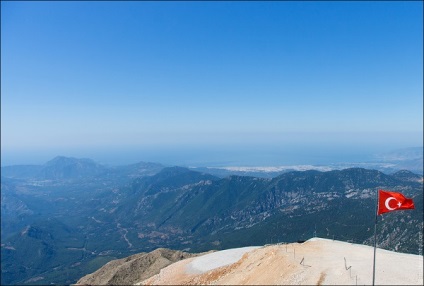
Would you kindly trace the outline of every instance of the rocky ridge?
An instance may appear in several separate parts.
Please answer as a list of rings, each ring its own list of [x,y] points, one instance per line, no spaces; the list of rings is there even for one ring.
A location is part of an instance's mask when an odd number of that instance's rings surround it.
[[[148,278],[159,273],[160,269],[178,261],[199,255],[200,254],[191,254],[186,252],[178,251],[163,248],[159,248],[151,252],[135,254],[128,257],[111,261],[93,273],[87,275],[78,280],[77,285],[129,285]]]

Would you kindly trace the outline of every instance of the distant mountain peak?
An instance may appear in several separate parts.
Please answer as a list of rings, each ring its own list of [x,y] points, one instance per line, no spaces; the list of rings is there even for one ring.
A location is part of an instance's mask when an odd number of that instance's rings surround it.
[[[61,156],[57,156],[45,164],[41,172],[43,177],[47,179],[70,179],[81,178],[99,174],[105,171],[106,168],[103,166],[90,159],[85,158],[81,159],[70,157]]]
[[[78,158],[62,156],[56,156],[56,157],[49,161],[44,164],[47,166],[56,165],[60,164],[61,165],[65,165],[79,163],[91,164],[98,165],[94,160],[86,158]]]
[[[408,170],[401,170],[396,172],[391,176],[396,177],[394,178],[405,181],[414,181],[419,182],[423,180],[423,177],[412,172]]]

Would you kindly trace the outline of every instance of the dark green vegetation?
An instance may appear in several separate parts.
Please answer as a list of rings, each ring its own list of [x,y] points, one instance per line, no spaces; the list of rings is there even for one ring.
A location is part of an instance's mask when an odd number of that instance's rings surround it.
[[[400,192],[414,199],[416,210],[389,213],[379,217],[378,232],[378,245],[383,248],[422,255],[423,205],[423,178],[406,170],[389,175],[373,170],[357,168],[326,172],[311,171],[286,173],[273,178],[260,178],[241,176],[232,176],[221,178],[179,167],[165,168],[159,164],[143,163],[117,168],[110,168],[96,164],[92,161],[59,157],[42,166],[31,166],[2,168],[1,203],[2,246],[1,251],[2,284],[26,284],[74,283],[81,277],[95,270],[110,260],[163,247],[194,252],[279,242],[290,242],[308,239],[314,235],[359,243],[372,244],[374,227],[376,192],[380,188]]]

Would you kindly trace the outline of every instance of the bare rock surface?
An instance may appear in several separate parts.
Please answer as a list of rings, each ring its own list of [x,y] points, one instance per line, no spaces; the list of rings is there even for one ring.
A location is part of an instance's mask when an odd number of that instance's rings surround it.
[[[278,285],[372,285],[373,253],[373,247],[326,239],[314,238],[302,243],[282,244],[259,247],[224,250],[180,261],[162,269],[159,273],[145,280],[140,280],[136,285]],[[375,285],[423,285],[423,256],[393,252],[377,248]]]
[[[156,274],[158,274],[161,269],[177,261],[195,256],[200,254],[194,254],[162,248],[160,248],[148,253],[140,253],[122,259],[112,260],[96,271],[81,278],[77,283],[77,285],[130,285],[148,278]]]

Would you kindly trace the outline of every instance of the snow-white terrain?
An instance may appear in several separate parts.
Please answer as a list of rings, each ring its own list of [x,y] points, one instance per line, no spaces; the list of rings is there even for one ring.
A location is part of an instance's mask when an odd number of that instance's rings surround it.
[[[241,259],[244,254],[260,247],[244,247],[242,248],[230,249],[211,253],[201,256],[194,260],[190,262],[187,266],[187,272],[191,274],[200,274],[220,267],[229,265],[234,263]]]
[[[161,270],[159,274],[138,283],[146,285],[175,284],[195,285],[204,284],[232,285],[245,284],[252,285],[256,284],[303,285],[372,285],[373,247],[326,239],[314,238],[302,243],[282,244],[259,247],[233,249],[215,252],[177,262]],[[375,285],[423,285],[423,256],[393,252],[377,248]]]

